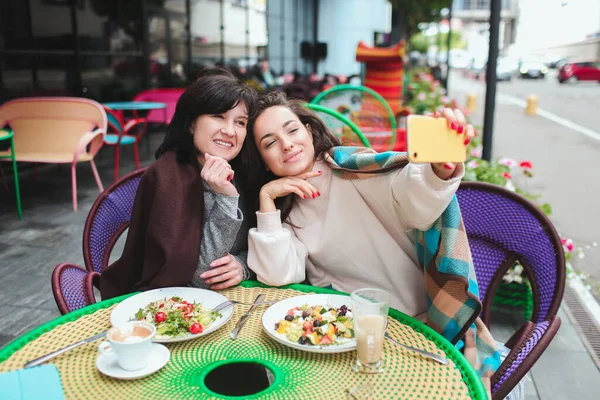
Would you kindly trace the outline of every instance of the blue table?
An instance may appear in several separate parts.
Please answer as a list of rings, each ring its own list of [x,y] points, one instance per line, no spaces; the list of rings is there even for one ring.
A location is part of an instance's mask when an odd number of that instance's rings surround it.
[[[166,111],[167,105],[166,103],[156,102],[134,101],[128,101],[126,102],[113,102],[101,103],[106,107],[110,108],[114,110],[125,111],[133,111],[136,118],[137,118],[137,111],[148,111],[158,109],[163,109],[164,113],[164,120],[166,124],[167,119],[167,115]]]
[[[157,109],[166,109],[167,105],[165,103],[157,102],[131,101],[125,102],[113,102],[103,103],[103,105],[114,110],[120,110],[143,111]]]

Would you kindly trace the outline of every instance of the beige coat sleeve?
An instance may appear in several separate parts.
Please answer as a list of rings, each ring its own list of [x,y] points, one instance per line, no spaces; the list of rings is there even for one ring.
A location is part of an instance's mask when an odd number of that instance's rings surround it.
[[[280,221],[280,209],[275,212],[267,213],[257,212],[257,228],[253,228],[249,231],[248,246],[248,267],[255,272],[259,281],[271,286],[280,286],[293,283],[299,283],[305,280],[306,272],[306,261],[308,254],[306,247],[296,237],[292,229]]]

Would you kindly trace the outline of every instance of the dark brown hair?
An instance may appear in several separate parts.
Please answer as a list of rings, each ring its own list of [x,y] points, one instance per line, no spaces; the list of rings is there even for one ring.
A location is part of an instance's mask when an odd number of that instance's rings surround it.
[[[262,159],[254,138],[254,126],[257,118],[267,109],[276,106],[285,106],[297,115],[301,123],[309,126],[312,134],[315,153],[315,160],[320,159],[332,148],[336,146],[341,146],[340,140],[329,130],[325,124],[313,111],[306,107],[304,102],[299,100],[288,100],[285,94],[277,92],[271,92],[259,98],[256,106],[249,120],[248,132],[241,157],[242,170],[253,171],[248,177],[248,183],[245,195],[249,210],[253,208],[259,210],[259,194],[261,187],[270,181],[281,178],[266,170],[267,166]],[[277,208],[281,210],[282,221],[286,220],[293,206],[294,195],[288,195],[275,201]],[[249,217],[251,223],[256,224],[255,216],[253,212]]]
[[[174,115],[169,125],[163,142],[157,150],[154,156],[158,159],[167,151],[172,150],[176,152],[178,161],[182,163],[191,163],[198,166],[196,149],[190,132],[194,123],[199,116],[209,114],[221,114],[236,107],[242,100],[249,114],[253,112],[257,95],[254,89],[239,80],[230,72],[222,68],[207,68],[200,73],[198,78],[182,94],[177,103]],[[230,164],[236,169],[234,165],[239,161],[234,159]]]

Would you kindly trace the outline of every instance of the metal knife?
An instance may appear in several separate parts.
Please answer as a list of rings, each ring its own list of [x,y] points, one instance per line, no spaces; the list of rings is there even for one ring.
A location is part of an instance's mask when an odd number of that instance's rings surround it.
[[[259,305],[264,298],[266,294],[262,294],[258,295],[254,302],[254,303],[248,310],[240,319],[236,324],[230,335],[231,339],[233,339],[233,340],[237,339],[239,333],[241,329],[249,317],[252,311],[254,311]]]
[[[24,366],[24,368],[28,368],[36,366],[41,364],[57,356],[84,344],[93,342],[97,340],[105,337],[108,331],[108,329],[98,334],[80,341],[58,350],[28,362]]]
[[[384,337],[393,343],[403,348],[413,351],[437,362],[444,365],[448,365],[448,360],[442,356],[425,351],[420,349],[405,345],[399,342],[394,339],[386,332]]]

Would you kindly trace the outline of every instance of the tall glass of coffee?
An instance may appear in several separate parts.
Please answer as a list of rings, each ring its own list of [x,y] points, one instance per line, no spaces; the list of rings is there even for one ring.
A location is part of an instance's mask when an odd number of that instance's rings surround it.
[[[376,374],[384,371],[385,367],[382,357],[384,335],[387,325],[387,318],[389,307],[390,296],[388,292],[378,289],[367,288],[354,291],[351,295],[352,311],[357,349],[357,358],[350,363],[355,372]]]

